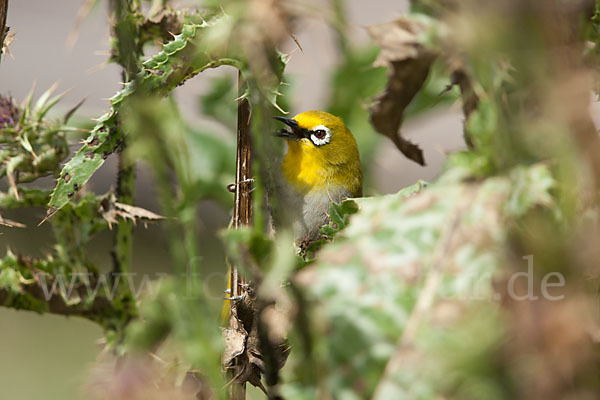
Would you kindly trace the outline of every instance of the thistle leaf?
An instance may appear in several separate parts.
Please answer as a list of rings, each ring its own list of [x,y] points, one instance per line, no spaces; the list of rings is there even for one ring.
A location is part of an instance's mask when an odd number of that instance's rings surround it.
[[[208,29],[217,29],[226,16],[201,24],[188,24],[183,26],[181,34],[175,36],[172,41],[164,45],[162,51],[143,63],[143,68],[133,81],[126,83],[123,89],[110,99],[111,109],[100,118],[85,143],[65,166],[61,173],[51,198],[49,216],[67,204],[73,196],[89,179],[109,155],[116,151],[123,140],[121,129],[117,129],[118,114],[124,103],[134,95],[151,95],[165,96],[188,79],[205,70],[223,65],[229,65],[241,69],[242,61],[226,57],[223,48],[203,42],[209,36]],[[200,46],[208,51],[197,51]]]
[[[58,86],[58,83],[56,82],[47,90],[39,97],[32,111],[32,112],[36,114],[45,106],[53,92],[55,91]]]

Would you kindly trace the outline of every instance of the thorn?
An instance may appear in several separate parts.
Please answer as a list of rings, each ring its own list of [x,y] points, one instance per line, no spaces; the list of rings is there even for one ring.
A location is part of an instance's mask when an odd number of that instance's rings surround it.
[[[241,95],[234,99],[235,102],[240,101],[246,98],[247,94],[245,93]]]
[[[439,98],[451,91],[456,84],[455,83],[451,83],[447,85],[446,85],[444,89],[442,89],[442,91],[435,97],[439,99]]]
[[[292,57],[297,50],[295,47],[294,49],[293,49],[287,54],[286,55],[286,63],[290,63],[289,62],[292,58]]]
[[[236,189],[235,190],[236,186],[246,183],[253,183],[254,181],[254,179],[253,178],[249,178],[238,182],[227,185],[227,190],[232,193],[234,193]],[[252,188],[250,192],[251,192],[256,189],[254,188]]]
[[[21,228],[25,228],[28,227],[24,224],[14,221],[8,219],[4,219],[0,214],[0,225],[6,226],[9,227]]]
[[[84,98],[67,112],[64,117],[62,122],[66,124],[74,113],[80,108],[87,99],[87,98],[88,97]]]
[[[78,39],[79,35],[80,28],[82,24],[85,19],[89,14],[95,2],[92,0],[87,0],[79,7],[74,25],[65,42],[65,49],[70,52],[74,47]]]
[[[108,62],[104,62],[94,67],[89,68],[86,72],[88,74],[92,74],[107,67],[109,63]]]
[[[296,36],[291,32],[289,32],[289,34],[301,52],[303,53],[303,49]]]
[[[47,212],[47,214],[41,222],[37,225],[38,227],[45,223],[45,222],[56,214],[60,209],[55,207],[50,207]]]
[[[275,102],[277,101],[273,101],[271,104],[279,111],[283,114],[285,115],[290,113],[285,111]]]
[[[13,191],[14,195],[17,200],[20,200],[20,198],[18,190],[14,176],[12,171],[7,171],[7,174],[6,174],[9,181],[9,185],[10,185]]]
[[[55,81],[47,91],[47,93],[51,94],[58,88],[59,84],[60,81],[58,80],[56,81]]]
[[[167,364],[167,362],[154,353],[152,352],[148,352],[149,355],[156,360],[163,364]]]
[[[39,161],[39,157],[35,152],[32,147],[30,151],[29,151],[33,156],[36,161]]]

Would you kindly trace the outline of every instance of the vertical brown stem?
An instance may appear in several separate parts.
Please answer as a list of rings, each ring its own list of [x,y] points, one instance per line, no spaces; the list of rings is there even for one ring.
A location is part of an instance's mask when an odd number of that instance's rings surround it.
[[[8,9],[8,0],[0,0],[0,58],[1,56],[1,50],[3,49],[5,36],[6,36],[7,29],[6,24]]]
[[[234,201],[233,224],[234,228],[237,229],[243,226],[249,226],[252,222],[252,209],[251,186],[252,188],[250,122],[251,114],[250,105],[247,99],[241,98],[238,103],[237,126],[237,145],[236,168],[235,196]],[[244,277],[240,275],[237,267],[233,266],[231,270],[231,296],[236,297],[242,294],[246,283]],[[239,384],[235,382],[230,386],[229,398],[232,400],[245,400],[246,391],[245,384]],[[240,323],[237,317],[236,302],[232,300],[230,315],[230,327],[236,329]],[[244,83],[241,73],[238,73],[238,91],[241,97],[244,89]],[[232,368],[232,373],[235,374],[236,368]]]
[[[251,161],[250,121],[250,108],[248,100],[244,98],[239,100],[238,107],[237,132],[236,180],[235,190],[234,221],[234,227],[237,228],[250,225],[252,221],[252,204],[250,191],[252,186]],[[241,73],[238,78],[238,85],[241,93],[243,90],[243,83]]]

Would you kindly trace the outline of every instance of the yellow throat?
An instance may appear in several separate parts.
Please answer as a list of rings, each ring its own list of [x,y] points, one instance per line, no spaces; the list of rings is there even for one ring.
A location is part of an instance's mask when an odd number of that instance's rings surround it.
[[[297,123],[298,137],[284,136],[288,145],[288,151],[281,165],[284,176],[290,185],[300,192],[305,193],[312,190],[323,190],[343,188],[353,197],[358,197],[362,195],[362,173],[360,159],[357,144],[351,132],[338,117],[323,111],[308,111],[297,115],[288,122]]]

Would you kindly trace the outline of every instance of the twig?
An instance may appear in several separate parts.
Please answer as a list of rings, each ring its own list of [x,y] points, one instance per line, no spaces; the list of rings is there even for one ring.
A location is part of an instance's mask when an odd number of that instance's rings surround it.
[[[249,226],[252,222],[252,206],[251,189],[252,185],[251,158],[250,122],[251,114],[250,104],[246,98],[240,97],[238,101],[237,128],[236,180],[235,185],[234,210],[233,215],[233,227],[237,229],[243,226]],[[243,291],[246,284],[244,277],[240,276],[238,268],[234,265],[231,269],[230,283],[231,281],[231,296],[237,298]],[[240,384],[235,382],[230,386],[229,393],[229,400],[244,400],[246,396],[246,392],[245,383]],[[231,328],[237,328],[240,322],[237,318],[237,301],[231,301],[230,306],[230,318],[229,322]],[[243,92],[244,82],[240,71],[238,74],[238,90],[241,96]],[[237,370],[234,365],[230,373],[234,377]]]
[[[117,225],[114,240],[113,259],[114,263],[113,268],[114,273],[128,272],[130,270],[132,261],[133,222],[123,218]],[[124,154],[123,149],[118,155],[118,171],[116,195],[119,203],[132,206],[134,198],[135,174],[135,165],[129,162]]]
[[[132,12],[129,2],[125,0],[113,0],[109,2],[111,11],[115,15],[116,21],[111,33],[116,39],[117,62],[122,66],[122,79],[125,83],[136,72],[137,62],[141,56],[141,52],[128,52],[123,55],[124,49],[137,48],[130,43],[135,40],[124,33],[132,33],[122,28],[127,22],[127,15]],[[123,218],[116,226],[113,242],[113,276],[131,271],[132,261],[133,237],[133,222]],[[128,160],[125,153],[127,145],[127,138],[124,133],[118,156],[118,168],[116,196],[119,203],[127,205],[133,205],[135,188],[135,163]],[[128,285],[120,285],[119,292],[122,297],[131,307],[135,307],[135,301]],[[123,129],[119,125],[118,129]]]
[[[109,295],[98,291],[95,295],[93,288],[98,288],[101,277],[94,274],[77,280],[75,275],[67,274],[55,276],[44,271],[57,268],[56,260],[46,260],[15,256],[9,253],[4,259],[0,259],[0,271],[12,270],[12,273],[6,275],[10,280],[9,284],[0,289],[0,306],[21,310],[26,310],[41,313],[49,313],[57,315],[81,317],[97,323],[107,330],[118,330],[133,317],[130,310],[115,304]],[[64,290],[58,282],[66,280]]]
[[[0,0],[0,59],[2,54],[2,50],[4,47],[4,40],[6,36],[7,30],[6,23],[7,19],[8,7],[8,0]]]

